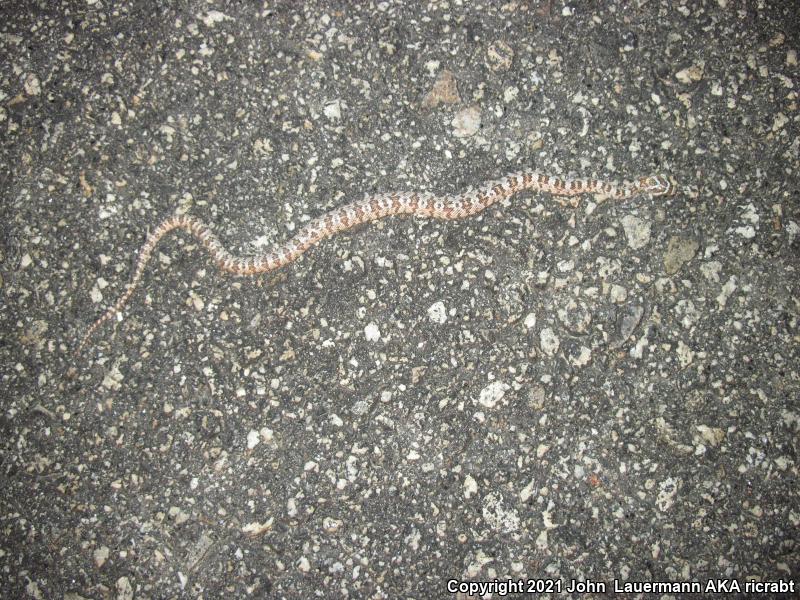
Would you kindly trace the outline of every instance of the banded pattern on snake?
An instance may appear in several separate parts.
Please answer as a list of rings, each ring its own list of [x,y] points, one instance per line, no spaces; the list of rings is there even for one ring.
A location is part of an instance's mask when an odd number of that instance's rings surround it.
[[[526,170],[496,180],[490,181],[459,194],[440,196],[427,192],[392,192],[370,195],[330,211],[308,222],[292,238],[265,254],[247,257],[236,256],[226,249],[207,224],[189,215],[173,215],[165,219],[147,238],[138,255],[133,275],[123,294],[89,327],[74,352],[79,353],[97,329],[122,311],[136,289],[154,250],[162,238],[174,229],[182,229],[202,243],[220,271],[245,276],[269,272],[292,263],[311,247],[325,239],[363,223],[403,214],[447,220],[459,219],[475,215],[495,203],[523,191],[546,192],[556,196],[573,196],[583,194],[593,194],[600,200],[608,199],[624,200],[640,194],[648,194],[652,196],[674,195],[677,184],[665,174],[643,177],[630,182],[619,183],[592,179],[564,179]]]

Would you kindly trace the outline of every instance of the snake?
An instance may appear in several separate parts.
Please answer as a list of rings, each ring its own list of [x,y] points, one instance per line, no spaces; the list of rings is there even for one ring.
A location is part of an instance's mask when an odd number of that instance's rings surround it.
[[[139,285],[154,251],[162,239],[174,230],[182,230],[199,241],[204,247],[219,270],[238,276],[250,276],[274,271],[294,262],[310,248],[338,233],[351,229],[362,224],[397,215],[408,215],[445,220],[461,219],[478,214],[490,206],[523,191],[542,192],[557,196],[576,196],[590,193],[598,200],[626,200],[638,195],[671,196],[677,192],[677,182],[666,174],[652,175],[622,182],[585,178],[566,179],[533,171],[524,171],[509,174],[499,179],[489,181],[458,194],[438,195],[430,192],[408,191],[387,192],[368,195],[329,211],[309,221],[291,238],[267,252],[252,256],[239,256],[230,252],[222,243],[209,225],[192,215],[175,213],[163,220],[147,237],[138,254],[132,276],[125,290],[111,306],[89,326],[74,352],[79,353],[102,325],[121,313]]]

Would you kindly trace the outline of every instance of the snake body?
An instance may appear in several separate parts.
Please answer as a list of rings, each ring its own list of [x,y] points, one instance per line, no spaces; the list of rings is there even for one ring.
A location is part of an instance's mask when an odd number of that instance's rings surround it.
[[[166,218],[150,233],[138,254],[133,276],[122,295],[89,327],[76,349],[79,353],[97,329],[122,311],[136,289],[153,252],[163,237],[174,230],[181,229],[201,242],[220,271],[242,276],[271,272],[292,263],[311,247],[336,234],[364,223],[396,215],[410,215],[447,220],[459,219],[475,215],[490,206],[523,191],[545,192],[557,196],[572,196],[591,193],[601,200],[609,199],[624,200],[640,194],[655,196],[673,195],[676,190],[676,183],[666,175],[655,175],[621,183],[591,179],[564,179],[535,172],[526,171],[510,174],[500,179],[488,182],[459,194],[440,196],[427,192],[391,192],[369,195],[330,211],[308,222],[292,237],[269,252],[257,256],[241,257],[229,252],[207,224],[190,215],[176,214]]]

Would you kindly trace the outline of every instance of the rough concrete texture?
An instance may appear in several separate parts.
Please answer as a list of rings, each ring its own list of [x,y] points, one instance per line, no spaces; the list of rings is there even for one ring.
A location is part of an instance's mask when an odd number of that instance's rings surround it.
[[[697,582],[758,580],[787,586],[749,590],[790,595],[800,567],[798,250],[800,239],[798,15],[794,1],[473,2],[6,2],[0,5],[1,259],[0,584],[7,598],[449,597],[447,581],[545,580],[541,587],[566,595],[572,581],[632,586],[642,582]],[[331,238],[279,273],[249,280],[220,275],[194,239],[175,234],[161,244],[122,320],[103,327],[80,356],[70,355],[83,331],[123,291],[145,234],[177,207],[210,222],[233,251],[253,255],[290,236],[306,220],[367,192],[406,189],[452,193],[523,167],[561,175],[625,178],[665,171],[681,184],[675,197],[561,206],[546,195],[522,194],[468,221],[448,222],[393,218]]]

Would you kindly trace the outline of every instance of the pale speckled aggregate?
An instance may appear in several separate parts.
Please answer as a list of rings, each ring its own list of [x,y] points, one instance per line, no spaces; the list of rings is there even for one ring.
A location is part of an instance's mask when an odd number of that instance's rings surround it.
[[[368,196],[335,209],[312,220],[290,239],[270,252],[258,256],[242,257],[231,254],[222,244],[207,224],[189,215],[173,215],[164,220],[148,237],[139,253],[133,277],[126,290],[113,305],[89,327],[76,350],[78,353],[96,330],[122,310],[135,290],[154,250],[162,238],[174,229],[182,229],[199,240],[205,247],[220,270],[242,276],[264,273],[280,268],[294,261],[310,248],[325,239],[360,224],[390,216],[406,214],[448,220],[464,218],[478,213],[495,203],[525,190],[546,192],[558,196],[593,194],[600,199],[624,200],[639,194],[648,194],[652,196],[673,195],[676,190],[676,183],[664,175],[643,177],[631,182],[618,183],[591,179],[563,179],[534,172],[518,172],[457,195],[440,196],[427,192],[391,192]]]

